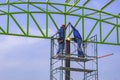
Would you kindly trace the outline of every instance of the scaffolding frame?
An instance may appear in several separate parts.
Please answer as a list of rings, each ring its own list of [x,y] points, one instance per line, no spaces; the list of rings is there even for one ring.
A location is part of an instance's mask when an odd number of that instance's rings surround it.
[[[56,40],[57,39],[53,38],[51,40],[51,48],[50,63],[50,80],[66,80],[65,77],[65,73],[66,75],[65,71],[70,71],[70,74],[73,70],[75,72],[79,72],[84,75],[83,76],[83,77],[79,79],[84,80],[98,80],[98,54],[97,43],[88,43],[88,44],[92,44],[93,46],[93,52],[95,52],[91,55],[87,54],[87,51],[85,46],[87,46],[87,44],[86,42],[81,43],[85,45],[81,48],[83,48],[83,52],[87,55],[83,58],[84,57],[77,57],[75,54],[65,55],[65,53],[62,55],[56,58],[54,57],[55,53]],[[72,65],[74,63],[78,63],[79,65],[80,66],[73,67],[69,66],[71,67],[65,67],[65,60],[70,60],[70,65],[72,61]],[[97,35],[93,36],[90,39],[90,40],[95,42],[96,40],[97,42]],[[73,78],[71,74],[70,76],[67,76],[71,79],[69,80],[77,80]],[[89,66],[92,65],[92,67]]]

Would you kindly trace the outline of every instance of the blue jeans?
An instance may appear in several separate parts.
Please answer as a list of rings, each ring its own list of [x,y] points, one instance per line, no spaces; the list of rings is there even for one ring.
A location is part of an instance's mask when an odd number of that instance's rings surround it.
[[[58,47],[57,54],[63,54],[64,46],[65,43],[63,42],[61,43],[59,43]]]
[[[79,39],[77,39],[77,44],[78,48],[77,46],[78,57],[83,56],[84,56],[84,54],[82,50],[81,43],[82,41]]]

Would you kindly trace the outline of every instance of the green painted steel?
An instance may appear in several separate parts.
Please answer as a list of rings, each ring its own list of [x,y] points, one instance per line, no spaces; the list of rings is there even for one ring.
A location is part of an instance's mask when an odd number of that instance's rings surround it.
[[[80,32],[84,41],[91,42],[89,39],[91,36],[96,35],[98,36],[97,42],[95,42],[101,44],[120,45],[120,31],[119,33],[120,28],[120,24],[119,22],[120,16],[107,12],[105,12],[105,9],[115,1],[113,0],[111,0],[104,5],[103,6],[103,7],[98,10],[99,9],[95,9],[91,8],[85,6],[90,3],[90,0],[85,0],[87,1],[82,2],[83,4],[79,6],[80,0],[75,0],[72,2],[71,3],[72,0],[64,0],[56,1],[56,2],[53,0],[13,0],[15,1],[9,0],[4,0],[0,2],[0,23],[2,20],[2,23],[0,25],[0,34],[5,35],[21,36],[26,37],[40,38],[44,38],[49,39],[52,34],[50,33],[52,29],[54,33],[58,28],[59,28],[60,24],[66,24],[69,22],[71,22]],[[67,35],[68,37],[72,36],[72,31],[69,31]],[[89,23],[90,24],[91,21],[91,25],[86,25]],[[39,16],[41,17],[37,17],[37,15]],[[106,28],[107,26],[108,30]],[[106,17],[103,16],[108,16]],[[35,32],[34,30],[35,28]]]

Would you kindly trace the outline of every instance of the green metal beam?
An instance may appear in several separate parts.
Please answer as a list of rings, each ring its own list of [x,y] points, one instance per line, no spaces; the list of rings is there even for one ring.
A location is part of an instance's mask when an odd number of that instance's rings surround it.
[[[90,13],[85,15],[85,16],[89,16],[97,14],[99,12],[95,11],[97,12]]]
[[[4,33],[6,33],[2,27],[0,27],[0,30]]]
[[[25,36],[26,35],[25,30],[24,32],[24,28],[23,30],[20,24],[19,24],[12,14],[10,14],[11,17],[16,24],[22,32]]]
[[[90,1],[91,0],[87,0],[83,5],[84,6],[86,6]]]
[[[84,8],[82,8],[82,38],[84,41],[84,35],[85,37],[84,32],[84,16],[83,18],[84,14]]]
[[[74,0],[74,3],[71,7],[67,12],[67,13],[71,12],[71,11],[74,7],[75,6],[81,1],[79,0]]]
[[[44,4],[47,5],[45,4],[50,4],[62,6],[67,5],[67,6],[71,6],[73,5],[65,4],[55,3],[49,2],[45,3],[47,2],[29,2],[29,4]],[[85,9],[93,11],[102,12],[100,13],[105,14],[115,17],[119,17],[120,19],[120,16],[109,13],[99,10],[97,10],[90,8],[84,7]],[[9,4],[28,4],[27,2],[21,2],[13,3],[13,2]],[[73,6],[76,8],[82,8],[82,6]],[[7,3],[3,3],[1,4],[0,5],[9,5]]]
[[[65,3],[69,3],[70,1],[71,0],[66,0]]]
[[[110,17],[102,19],[103,20],[115,19],[113,18],[115,17]]]
[[[56,28],[57,30],[58,28],[58,27],[56,23],[51,14],[49,14],[50,17]]]
[[[10,17],[9,19],[10,15],[9,16],[10,9],[10,5],[8,4],[8,11],[7,20],[7,24],[6,22],[7,26],[7,31],[6,29],[7,33],[9,33],[9,21]],[[7,0],[7,4],[8,2],[9,4],[9,0]]]
[[[30,15],[36,25],[43,36],[45,37],[45,35],[40,26],[32,14],[31,12]]]
[[[109,35],[112,33],[115,28],[114,26],[109,32],[105,38],[104,37],[103,42],[107,41],[105,40],[108,39]]]
[[[116,28],[116,36],[117,40],[116,38],[117,45],[120,41],[119,40],[120,37],[119,36],[119,29],[117,25]],[[118,26],[118,18],[116,18],[116,23]]]
[[[29,16],[30,6],[31,5],[27,4],[27,18],[26,16],[27,19],[26,24],[27,36],[29,35],[29,25],[30,27],[29,22]],[[29,0],[26,1],[29,3]]]
[[[96,27],[100,29],[95,33],[100,36],[98,36],[98,42],[96,43],[103,44],[120,45],[120,39],[119,35],[120,25],[118,21],[120,18],[120,16],[118,15],[117,15],[103,11],[105,8],[109,7],[109,5],[113,3],[114,0],[112,0],[107,3],[99,10],[98,10],[91,8],[85,7],[90,1],[91,0],[86,0],[83,4],[82,6],[78,5],[77,4],[81,1],[79,0],[73,0],[75,1],[74,4],[69,4],[70,0],[66,0],[66,2],[64,3],[52,2],[52,0],[46,0],[42,2],[42,1],[35,2],[34,0],[31,1],[31,0],[22,1],[22,0],[14,2],[12,2],[9,0],[4,1],[6,2],[0,3],[0,17],[4,17],[6,18],[6,22],[4,24],[7,26],[2,26],[0,23],[0,34],[18,36],[30,37],[39,38],[45,38],[49,39],[50,38],[49,33],[49,29],[50,23],[51,21],[54,25],[53,27],[54,29],[58,29],[58,27],[59,21],[54,18],[55,15],[59,16],[59,15],[64,17],[63,21],[66,25],[68,21],[69,23],[69,18],[70,16],[79,18],[74,22],[70,22],[73,23],[75,27],[79,26],[78,23],[81,23],[82,25],[82,34],[83,41],[85,41],[89,42],[89,37],[92,36],[93,32],[95,32],[95,29]],[[42,15],[40,14],[45,14],[45,18],[46,22],[45,32],[44,32],[42,27],[39,23],[36,18],[37,17],[32,15],[34,14],[37,14]],[[37,27],[41,34],[42,35],[34,35],[30,34],[30,30],[29,30],[31,25],[30,24],[30,16],[31,18]],[[22,28],[22,23],[21,25],[15,16],[14,16],[15,14],[19,15],[27,15],[25,16],[26,20],[26,30]],[[11,21],[9,20],[13,20],[15,24],[16,24],[18,28],[22,33],[18,34],[19,33],[11,32],[9,29],[14,26],[9,25],[11,24]],[[88,23],[86,21],[87,19],[95,21],[95,23],[91,23],[93,26],[90,28],[92,29],[87,32],[89,33],[85,33],[87,29],[84,25]],[[112,30],[110,26],[110,30],[111,29],[105,37],[103,37],[104,32],[104,28],[107,28],[101,23],[105,23],[106,25],[110,25],[112,26]],[[109,42],[106,40],[110,39],[109,37],[114,30],[116,30],[116,34],[114,34],[115,36],[116,41],[114,42]],[[26,5],[27,7],[27,9],[23,8],[25,7],[21,7],[18,5]],[[71,30],[68,34],[68,36],[71,36],[72,32]],[[15,8],[16,10],[17,11],[12,11],[12,8]],[[86,11],[91,11],[91,13],[86,13]],[[109,16],[106,18],[104,18],[104,15]],[[31,8],[36,8],[37,10],[37,11],[33,9]],[[91,16],[96,16],[96,15],[100,17],[93,17]],[[6,8],[6,10],[1,9],[3,8]],[[63,9],[60,9],[60,7],[63,7]],[[110,21],[111,19],[116,21]],[[38,5],[43,5],[42,7]],[[42,20],[41,17],[40,20]],[[73,20],[71,19],[70,19],[71,21]],[[100,23],[99,24],[99,25],[96,24]],[[55,10],[52,10],[53,9]],[[83,21],[80,21],[81,20]]]
[[[62,13],[64,12],[62,11],[56,7],[51,4],[49,5],[58,11]]]
[[[99,21],[96,21],[96,22],[88,34],[85,40],[86,42],[90,37],[90,36],[96,27],[96,25],[97,25]]]
[[[102,42],[102,24],[101,17],[101,13],[99,13],[99,17],[100,21],[99,19],[99,24],[100,28],[99,26],[100,32],[99,30],[100,38],[100,42]]]
[[[116,0],[112,0],[110,1],[105,5],[101,8],[101,10],[105,9],[105,8],[115,1]]]
[[[49,6],[48,8],[48,3],[46,6],[46,37],[48,37],[48,25],[49,27],[48,22],[48,16],[49,18],[48,10]],[[49,0],[46,0],[47,3]]]
[[[81,0],[74,0],[74,5],[77,5],[80,1]]]

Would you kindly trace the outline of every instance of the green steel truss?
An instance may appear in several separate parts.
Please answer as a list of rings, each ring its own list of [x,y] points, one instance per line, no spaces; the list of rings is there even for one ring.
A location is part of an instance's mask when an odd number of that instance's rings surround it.
[[[62,23],[66,24],[69,22],[71,22],[80,32],[84,41],[88,41],[89,43],[89,38],[94,35],[97,35],[98,37],[98,41],[97,43],[103,44],[120,45],[120,34],[119,29],[120,31],[120,26],[119,19],[120,21],[120,16],[119,14],[117,15],[110,13],[104,11],[105,8],[110,7],[108,6],[114,2],[114,0],[111,0],[107,3],[100,9],[95,9],[86,7],[90,2],[90,0],[85,0],[82,2],[79,0],[35,0],[3,0],[1,1],[0,2],[0,34],[6,35],[21,36],[28,37],[41,38],[45,38],[49,39],[52,34],[51,33],[52,28],[55,32],[57,30]],[[71,36],[72,31],[71,32],[71,28],[66,36]],[[78,5],[81,3],[82,3],[82,5]]]

